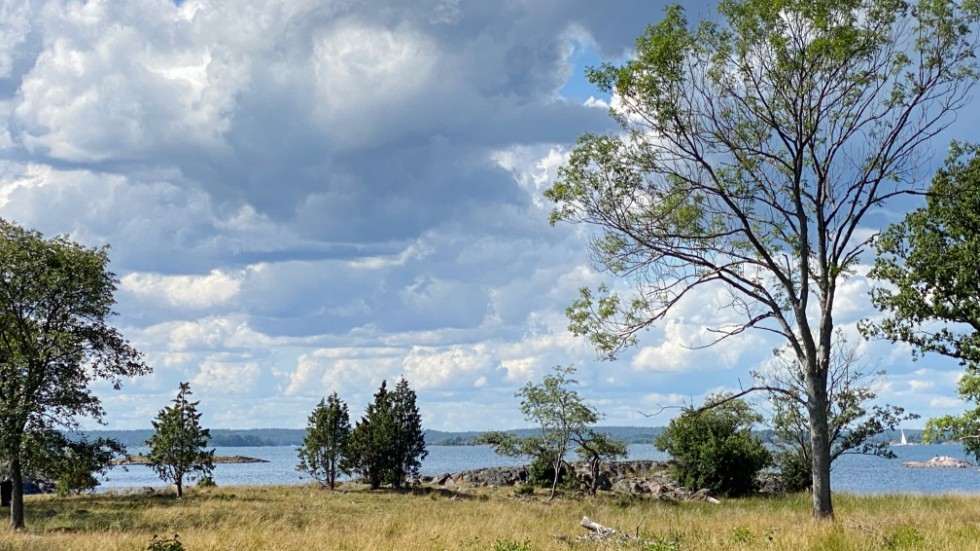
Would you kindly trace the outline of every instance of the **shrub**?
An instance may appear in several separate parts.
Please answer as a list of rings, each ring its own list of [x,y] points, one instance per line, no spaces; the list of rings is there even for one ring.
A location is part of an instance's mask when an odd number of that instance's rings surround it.
[[[656,440],[657,448],[670,454],[672,458],[671,471],[676,480],[685,487],[695,490],[706,489],[722,495],[739,496],[754,492],[757,474],[771,462],[771,455],[760,440],[752,434],[752,425],[762,420],[745,401],[738,399],[729,399],[725,396],[711,396],[707,401],[708,406],[697,409],[688,408],[681,416],[671,421],[666,429]]]
[[[787,492],[800,492],[811,489],[812,484],[812,478],[811,465],[809,459],[802,453],[798,450],[786,450],[774,456],[775,462],[779,470],[778,480],[779,479],[780,490]]]
[[[530,496],[534,494],[534,487],[531,483],[526,483],[515,486],[514,491],[514,496],[519,497]]]

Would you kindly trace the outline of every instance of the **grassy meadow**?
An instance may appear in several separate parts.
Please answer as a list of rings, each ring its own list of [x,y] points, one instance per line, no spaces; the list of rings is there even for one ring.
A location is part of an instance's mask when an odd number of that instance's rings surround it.
[[[980,496],[836,496],[837,519],[826,523],[810,520],[808,495],[725,500],[719,505],[701,502],[672,504],[612,495],[593,498],[564,496],[548,502],[544,493],[517,499],[511,489],[471,489],[458,494],[439,489],[423,489],[412,492],[374,491],[349,486],[334,492],[310,486],[192,488],[181,501],[169,493],[88,495],[65,498],[32,495],[27,498],[28,530],[19,534],[0,527],[0,550],[77,551],[146,550],[154,535],[171,539],[175,533],[186,551],[229,550],[486,550],[490,551],[603,550],[693,551],[698,550],[980,550]],[[588,532],[578,525],[584,514],[602,524],[642,536],[644,543],[579,541]]]

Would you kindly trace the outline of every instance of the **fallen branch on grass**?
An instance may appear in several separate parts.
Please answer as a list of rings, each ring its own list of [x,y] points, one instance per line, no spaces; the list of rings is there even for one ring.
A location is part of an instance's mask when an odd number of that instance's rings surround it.
[[[612,537],[616,537],[630,541],[639,541],[639,537],[616,529],[604,526],[592,520],[588,516],[583,516],[580,525],[591,532],[590,538],[602,541],[604,541]]]

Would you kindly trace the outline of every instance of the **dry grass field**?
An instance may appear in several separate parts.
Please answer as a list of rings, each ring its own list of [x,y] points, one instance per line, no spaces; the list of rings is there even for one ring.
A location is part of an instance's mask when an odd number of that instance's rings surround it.
[[[170,494],[140,495],[105,494],[73,497],[31,496],[27,500],[28,530],[19,534],[0,528],[0,550],[73,551],[146,550],[154,535],[171,539],[175,533],[186,551],[231,550],[476,550],[485,551],[610,550],[680,551],[709,550],[980,550],[980,496],[836,496],[837,519],[829,523],[810,520],[808,496],[727,500],[718,505],[700,502],[672,504],[608,495],[592,498],[564,496],[549,502],[543,494],[518,499],[510,489],[472,489],[458,495],[437,489],[400,493],[351,487],[333,492],[310,486],[194,488],[180,501]],[[578,525],[583,516],[640,536],[643,542],[580,540],[587,532]]]

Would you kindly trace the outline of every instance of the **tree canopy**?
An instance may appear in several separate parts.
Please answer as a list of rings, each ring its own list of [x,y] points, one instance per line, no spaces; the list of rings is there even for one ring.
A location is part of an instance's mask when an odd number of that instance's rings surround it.
[[[908,214],[901,223],[889,227],[877,240],[878,257],[870,275],[889,284],[873,289],[872,302],[887,315],[881,322],[868,322],[864,328],[869,334],[911,344],[916,355],[931,352],[957,359],[966,367],[966,373],[959,383],[960,396],[978,406],[960,416],[946,416],[929,421],[924,437],[928,440],[961,438],[967,450],[980,460],[980,270],[980,161],[976,147],[956,145],[953,148],[944,168],[937,172],[926,195],[926,205]]]
[[[9,473],[13,482],[11,524],[16,530],[24,526],[22,482],[25,459],[32,453],[30,435],[77,428],[77,417],[87,417],[100,422],[105,414],[100,399],[89,388],[96,380],[109,380],[118,390],[124,379],[148,373],[150,369],[142,360],[141,356],[111,324],[117,279],[108,268],[108,248],[87,248],[65,237],[45,238],[39,233],[0,219],[0,455],[9,462]]]
[[[557,204],[550,219],[591,224],[596,231],[590,246],[595,262],[611,275],[629,281],[634,292],[622,293],[609,288],[586,289],[569,310],[572,331],[587,336],[604,357],[612,357],[686,298],[702,290],[728,294],[724,302],[736,320],[711,327],[721,340],[753,328],[780,336],[804,367],[811,443],[814,517],[833,516],[830,487],[830,436],[827,416],[828,378],[838,283],[850,274],[868,244],[861,229],[862,220],[891,197],[918,189],[923,146],[947,126],[977,77],[975,29],[980,9],[976,3],[924,0],[914,5],[901,0],[722,0],[718,5],[720,20],[690,26],[681,6],[668,7],[662,20],[637,39],[635,58],[620,66],[605,65],[590,72],[590,80],[613,97],[611,112],[623,129],[616,135],[583,135],[546,195]]]

